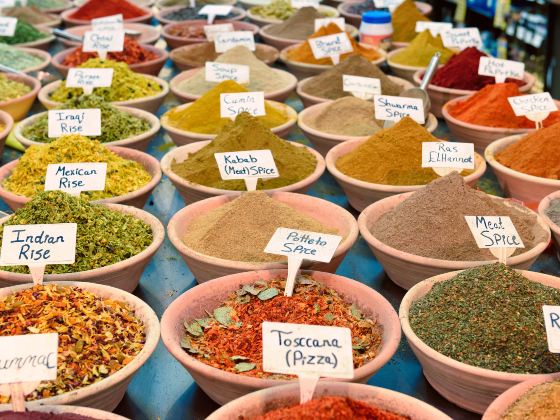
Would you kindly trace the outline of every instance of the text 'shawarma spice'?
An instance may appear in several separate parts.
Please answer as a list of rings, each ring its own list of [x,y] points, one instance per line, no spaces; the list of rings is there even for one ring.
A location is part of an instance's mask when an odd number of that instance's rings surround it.
[[[59,333],[57,379],[52,381],[44,381],[30,394],[25,397],[27,401],[44,399],[72,391],[97,382],[117,372],[131,362],[144,347],[146,336],[143,323],[126,303],[116,300],[98,297],[93,293],[75,286],[61,286],[54,284],[33,286],[4,297],[0,297],[0,336],[46,333]],[[0,403],[6,403],[10,400],[5,396],[0,396]]]
[[[275,189],[296,183],[308,177],[316,168],[317,160],[306,148],[297,146],[278,137],[260,123],[258,119],[245,112],[237,116],[235,121],[224,128],[220,134],[207,145],[201,149],[191,154],[182,162],[173,161],[171,165],[172,171],[183,178],[194,183],[214,188],[242,191],[246,189],[244,180],[223,180],[220,175],[214,154],[226,152],[258,150],[270,150],[272,154],[280,176],[276,178],[259,178],[256,189]]]
[[[150,175],[141,164],[135,161],[124,159],[97,141],[78,135],[71,135],[58,138],[48,145],[31,145],[23,154],[9,176],[2,184],[5,189],[16,194],[32,197],[40,192],[44,191],[45,175],[49,164],[66,163],[99,162],[107,162],[105,189],[101,191],[83,191],[80,197],[95,200],[118,196],[137,190],[148,183],[151,179]]]
[[[503,420],[527,420],[531,419],[546,420],[557,420],[560,412],[560,380],[543,383],[535,386],[528,391],[509,407],[506,413],[500,418]]]
[[[90,270],[110,265],[127,259],[141,252],[151,244],[153,240],[151,227],[139,219],[124,213],[112,210],[102,205],[90,204],[87,200],[71,196],[63,192],[57,191],[46,191],[38,194],[23,207],[18,209],[3,225],[73,223],[77,224],[75,264],[46,265],[45,273],[50,274],[72,273]],[[28,273],[28,266],[1,266],[2,270],[21,273]]]
[[[187,352],[200,361],[213,367],[230,372],[256,377],[275,379],[287,379],[289,375],[273,374],[262,371],[262,335],[261,324],[265,321],[342,327],[351,329],[353,349],[354,368],[358,368],[375,358],[382,341],[383,329],[375,320],[363,315],[360,308],[344,299],[334,290],[314,280],[312,276],[304,275],[297,277],[293,295],[289,297],[282,295],[286,281],[285,277],[279,277],[268,282],[261,280],[246,285],[231,293],[226,301],[205,318],[188,320],[184,324],[186,332],[180,344]]]
[[[560,365],[560,354],[549,353],[542,309],[542,305],[560,305],[560,290],[532,281],[505,265],[496,263],[463,271],[451,279],[435,284],[429,292],[411,305],[409,316],[410,325],[415,334],[426,344],[438,352],[460,362],[481,368],[504,372],[524,374],[537,374],[558,372]]]

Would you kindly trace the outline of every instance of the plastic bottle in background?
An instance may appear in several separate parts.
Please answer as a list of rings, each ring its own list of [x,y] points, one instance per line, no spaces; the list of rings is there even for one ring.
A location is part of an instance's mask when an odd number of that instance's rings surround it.
[[[383,44],[388,43],[393,33],[393,30],[391,22],[391,14],[387,11],[376,10],[372,11],[367,11],[362,14],[362,21],[359,30],[359,34],[360,42],[377,47],[383,47]]]

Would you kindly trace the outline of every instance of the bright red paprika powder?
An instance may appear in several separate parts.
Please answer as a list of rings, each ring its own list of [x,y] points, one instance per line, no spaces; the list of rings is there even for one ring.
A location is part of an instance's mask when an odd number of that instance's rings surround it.
[[[124,20],[135,18],[146,15],[146,12],[142,9],[134,4],[126,0],[88,0],[85,4],[80,7],[73,13],[69,17],[74,19],[87,20],[118,14],[122,14]]]

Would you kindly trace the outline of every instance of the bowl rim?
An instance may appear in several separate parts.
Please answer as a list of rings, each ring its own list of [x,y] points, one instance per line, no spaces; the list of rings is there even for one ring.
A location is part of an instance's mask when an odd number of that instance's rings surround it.
[[[4,124],[5,125],[4,129],[0,132],[0,139],[3,139],[9,135],[9,134],[12,130],[14,125],[14,121],[12,115],[7,112],[1,109],[0,110],[0,123]]]
[[[549,227],[556,236],[560,237],[560,226],[551,220],[546,213],[546,211],[550,205],[550,202],[555,199],[560,199],[560,190],[553,192],[543,198],[540,202],[538,208],[538,213],[544,220]]]
[[[254,5],[246,9],[247,18],[253,21],[268,25],[269,24],[283,23],[285,20],[276,19],[272,18],[267,18],[263,16],[254,13],[251,9],[263,6],[264,5]],[[336,7],[331,6],[323,4],[319,4],[319,6],[317,9],[318,13],[321,13],[321,11],[327,12],[331,12],[333,16],[324,16],[327,17],[335,18],[340,16],[339,12]]]
[[[31,91],[21,96],[16,98],[3,101],[0,101],[0,107],[3,107],[28,100],[33,99],[37,96],[40,91],[41,87],[41,83],[36,79],[26,74],[14,74],[6,73],[5,75],[7,78],[24,84],[31,88]]]
[[[70,17],[70,15],[77,11],[81,6],[77,7],[72,7],[61,12],[60,16],[64,22],[80,25],[89,25],[91,20],[87,19],[79,19]],[[134,5],[145,12],[143,15],[133,18],[127,19],[123,19],[123,23],[138,23],[144,21],[153,17],[153,13],[151,9],[147,7],[137,4]]]
[[[281,62],[288,66],[297,66],[301,68],[323,70],[327,70],[335,66],[332,64],[325,65],[321,64],[314,64],[295,61],[289,60],[287,57],[289,50],[296,48],[308,41],[306,41],[295,43],[286,47],[281,50],[279,58]],[[362,46],[366,48],[371,49],[378,53],[380,56],[379,58],[369,62],[375,65],[379,65],[386,61],[388,56],[391,53],[387,53],[382,49],[378,48],[362,43],[358,43]]]
[[[275,23],[270,23],[264,26],[260,27],[259,31],[259,35],[265,40],[269,39],[275,42],[283,42],[298,43],[305,42],[305,40],[299,39],[294,39],[281,37],[273,35],[267,33],[267,29],[269,29],[273,26],[283,23],[283,21]],[[359,31],[357,27],[348,23],[345,23],[345,31],[352,37],[357,35]]]
[[[35,48],[27,47],[15,47],[15,49],[26,53],[39,58],[43,61],[39,64],[20,70],[22,73],[28,73],[41,70],[49,66],[51,62],[52,58],[51,54],[49,52]]]
[[[177,5],[179,6],[174,6],[162,8],[158,9],[153,15],[154,18],[159,21],[162,26],[173,23],[182,23],[189,22],[192,20],[200,20],[200,19],[172,20],[166,18],[166,15],[176,11],[188,7],[185,5]],[[234,16],[227,19],[229,23],[233,20],[238,20],[240,21],[247,17],[247,12],[242,8],[238,7],[233,4],[226,4],[232,6],[231,14],[232,12]],[[214,20],[214,22],[223,22],[218,16]]]
[[[184,26],[207,26],[207,20],[201,19],[192,19],[194,20],[180,21],[175,21],[172,23],[168,23],[163,26],[161,30],[162,36],[177,41],[191,41],[208,42],[208,38],[178,36],[169,33],[169,30],[175,27]],[[259,33],[259,27],[252,23],[239,20],[233,20],[226,19],[220,20],[220,24],[226,24],[230,23],[234,26],[234,30],[240,30],[235,28],[236,25],[247,28],[243,30],[251,31],[255,35]]]

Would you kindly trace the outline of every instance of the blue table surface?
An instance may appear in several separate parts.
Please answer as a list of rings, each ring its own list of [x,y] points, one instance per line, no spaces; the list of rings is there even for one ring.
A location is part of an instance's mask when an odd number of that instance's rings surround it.
[[[161,341],[152,356],[134,377],[124,398],[114,412],[135,420],[158,420],[203,419],[219,407],[197,385],[189,374],[166,350]],[[197,285],[193,275],[167,238],[144,272],[139,285],[134,294],[149,304],[160,318],[171,302],[181,294]],[[392,359],[370,379],[369,384],[398,391],[420,399],[438,408],[455,419],[475,419],[481,416],[462,409],[441,397],[429,384],[422,374],[422,369],[403,336],[398,350]],[[397,286],[387,277],[379,263],[371,253],[365,241],[360,237],[351,249],[337,270],[337,274],[359,281],[380,292],[397,310],[406,291]],[[164,176],[144,208],[166,225],[173,214],[184,207],[185,203],[168,178]],[[358,213],[350,207],[344,193],[329,173],[325,173],[307,193],[330,201],[349,210],[357,217]],[[560,266],[551,247],[533,265],[532,270],[560,276]],[[148,153],[159,159],[175,145],[162,129],[148,147]],[[489,169],[478,186],[485,191],[500,194],[499,185]],[[169,60],[159,76],[169,81],[178,72]],[[158,112],[158,116],[179,103],[171,94]],[[452,139],[444,122],[440,122],[435,134],[439,138]],[[290,140],[311,145],[298,128],[289,136]],[[20,157],[19,152],[6,148],[3,155],[3,163]],[[297,96],[293,95],[286,102],[299,112],[303,107]],[[0,201],[0,210],[10,212],[6,204]],[[166,44],[161,40],[155,45],[164,48]],[[36,104],[32,112],[44,110]],[[62,47],[58,43],[52,51],[59,51]]]

